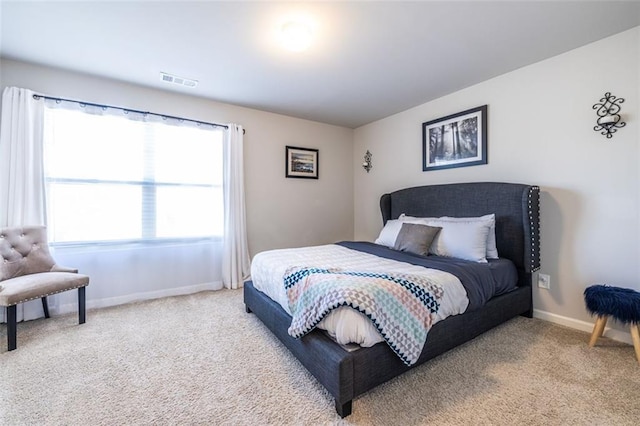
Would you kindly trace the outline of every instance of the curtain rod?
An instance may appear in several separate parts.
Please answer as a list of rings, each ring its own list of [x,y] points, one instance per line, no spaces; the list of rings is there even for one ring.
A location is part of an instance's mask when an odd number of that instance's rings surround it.
[[[126,113],[131,112],[146,115],[151,115],[163,118],[164,119],[175,119],[181,121],[186,121],[195,123],[199,125],[210,125],[216,127],[220,127],[228,129],[227,125],[215,123],[200,121],[186,118],[155,113],[151,112],[132,109],[115,106],[92,103],[62,98],[51,97],[34,93],[33,98],[38,101],[41,98],[55,101],[58,103],[63,102],[70,102],[79,104],[81,106],[91,106],[106,109],[108,108],[120,110]]]

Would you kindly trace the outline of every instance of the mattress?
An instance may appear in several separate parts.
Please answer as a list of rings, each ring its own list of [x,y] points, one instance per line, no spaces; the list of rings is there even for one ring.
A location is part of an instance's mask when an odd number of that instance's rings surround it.
[[[433,316],[433,324],[449,316],[463,313],[469,305],[467,291],[459,279],[451,273],[382,257],[341,246],[342,245],[327,245],[288,249],[271,250],[257,254],[252,261],[251,277],[255,288],[264,293],[277,303],[291,316],[283,280],[286,270],[294,266],[303,267],[332,267],[361,272],[401,273],[425,276],[442,286],[444,292],[439,311]],[[371,321],[364,315],[349,307],[343,306],[332,311],[316,326],[324,330],[341,345],[356,344],[368,347],[384,340]]]

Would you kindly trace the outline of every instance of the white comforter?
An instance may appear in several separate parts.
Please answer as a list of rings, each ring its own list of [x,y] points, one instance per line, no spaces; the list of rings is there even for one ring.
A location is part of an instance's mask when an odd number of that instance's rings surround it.
[[[449,273],[384,258],[335,245],[320,246],[266,251],[256,255],[252,262],[251,275],[254,287],[281,305],[286,312],[291,314],[283,281],[286,269],[293,266],[308,267],[333,267],[356,271],[395,273],[405,273],[429,276],[443,287],[444,293],[440,309],[434,319],[433,324],[449,316],[464,313],[469,302],[464,288],[457,277]],[[333,311],[319,323],[318,327],[325,330],[340,344],[354,343],[367,347],[384,340],[370,320],[363,314],[347,306],[343,306]]]

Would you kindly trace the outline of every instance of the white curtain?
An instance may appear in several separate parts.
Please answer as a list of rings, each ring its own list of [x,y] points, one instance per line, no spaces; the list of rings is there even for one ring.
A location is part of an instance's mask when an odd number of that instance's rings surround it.
[[[237,289],[243,286],[244,280],[248,278],[250,273],[250,260],[247,242],[243,168],[243,128],[235,124],[228,124],[228,128],[225,133],[224,144],[224,178],[223,182],[224,202],[224,232],[222,266],[223,285],[227,288]]]
[[[14,87],[8,87],[3,90],[0,136],[0,228],[30,225],[46,225],[44,168],[43,167],[43,103],[35,100],[33,91]],[[39,300],[17,305],[17,316],[19,321],[43,317],[43,311]],[[4,308],[0,314],[0,322],[6,321]]]

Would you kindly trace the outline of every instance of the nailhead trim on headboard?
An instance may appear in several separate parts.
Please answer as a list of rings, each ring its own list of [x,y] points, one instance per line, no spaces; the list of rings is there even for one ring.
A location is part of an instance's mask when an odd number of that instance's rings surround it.
[[[531,272],[534,272],[540,269],[540,239],[539,241],[540,227],[539,212],[534,212],[532,202],[532,197],[535,195],[537,199],[537,204],[539,204],[539,192],[540,188],[537,186],[533,186],[529,188],[528,197],[528,212],[531,231]],[[539,210],[539,205],[535,207]]]

